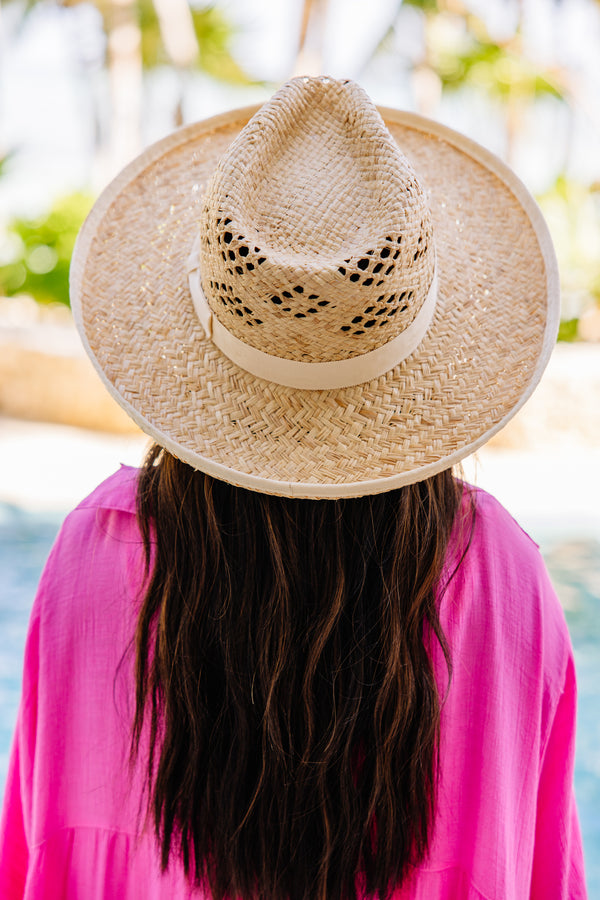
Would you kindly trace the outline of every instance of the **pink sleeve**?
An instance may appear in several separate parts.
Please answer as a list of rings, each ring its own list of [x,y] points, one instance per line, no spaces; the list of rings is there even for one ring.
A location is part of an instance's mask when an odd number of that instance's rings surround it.
[[[25,651],[22,692],[9,763],[0,826],[0,897],[4,900],[15,900],[24,896],[28,872],[29,848],[32,825],[33,766],[35,755],[37,712],[39,620],[35,604],[30,621]],[[35,602],[40,601],[41,585]]]
[[[537,816],[531,894],[532,900],[583,900],[587,897],[585,883],[582,843],[573,790],[573,780],[575,741],[576,699],[576,682],[573,658],[571,653],[567,665],[564,688],[556,708],[542,757],[537,806]]]
[[[2,817],[0,824],[0,896],[9,900],[16,900],[24,895],[28,858],[28,849],[24,829],[21,790],[20,789],[20,771],[19,734],[17,729],[14,737],[5,790]]]

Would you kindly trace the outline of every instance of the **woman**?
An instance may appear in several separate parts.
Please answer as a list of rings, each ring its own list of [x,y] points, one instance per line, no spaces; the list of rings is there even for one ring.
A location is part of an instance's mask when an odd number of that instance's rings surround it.
[[[139,897],[344,898],[371,895],[419,898],[585,897],[581,845],[572,793],[575,693],[573,661],[566,625],[536,547],[493,498],[454,479],[450,468],[495,433],[525,401],[539,380],[556,335],[558,285],[553,251],[539,211],[519,181],[490,154],[455,133],[415,116],[378,110],[352,82],[303,78],[291,82],[252,117],[244,109],[183,130],[148,150],[107,188],[81,232],[72,267],[73,307],[85,345],[110,391],[156,442],[141,472],[123,468],[68,516],[44,572],[31,618],[22,700],[5,799],[0,884],[5,897]]]

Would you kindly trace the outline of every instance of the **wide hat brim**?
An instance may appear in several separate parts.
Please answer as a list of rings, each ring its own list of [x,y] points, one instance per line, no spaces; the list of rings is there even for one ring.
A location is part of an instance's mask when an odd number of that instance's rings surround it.
[[[259,107],[236,110],[184,128],[151,146],[122,171],[100,196],[80,232],[71,265],[71,299],[74,317],[86,349],[108,390],[142,430],[183,461],[222,480],[264,493],[307,498],[330,498],[382,492],[424,479],[453,465],[480,447],[516,413],[538,384],[555,342],[559,318],[558,271],[548,230],[534,199],[510,169],[485,149],[448,128],[418,115],[384,108],[379,109],[390,132],[412,164],[424,188],[431,211],[437,258],[438,296],[436,311],[424,340],[412,354],[381,377],[357,386],[332,390],[295,390],[254,376],[232,363],[206,336],[198,320],[189,290],[186,263],[197,229],[203,189],[222,155]]]

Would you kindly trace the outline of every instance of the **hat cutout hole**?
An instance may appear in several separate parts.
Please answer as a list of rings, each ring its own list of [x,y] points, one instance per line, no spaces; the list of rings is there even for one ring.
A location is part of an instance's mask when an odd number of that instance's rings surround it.
[[[290,81],[250,120],[221,160],[209,182],[201,210],[200,268],[203,290],[214,315],[236,338],[270,355],[307,362],[335,361],[362,355],[380,347],[411,326],[429,293],[435,266],[431,220],[423,190],[412,167],[388,131],[373,103],[356,83],[316,78]],[[222,298],[231,293],[244,301],[236,306]],[[213,287],[225,283],[227,292]]]

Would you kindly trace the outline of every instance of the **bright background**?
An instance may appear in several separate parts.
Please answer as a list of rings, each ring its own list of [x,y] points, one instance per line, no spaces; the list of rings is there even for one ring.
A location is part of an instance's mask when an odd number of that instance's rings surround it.
[[[537,393],[513,422],[465,466],[468,477],[494,492],[540,543],[566,613],[575,648],[580,688],[576,786],[586,849],[590,898],[600,898],[600,4],[595,0],[227,0],[211,6],[185,0],[4,0],[0,5],[0,785],[3,780],[20,687],[20,666],[27,619],[40,570],[63,514],[121,462],[139,463],[146,442],[105,392],[81,351],[68,308],[68,266],[75,236],[97,193],[133,156],[177,126],[237,106],[261,102],[292,74],[324,74],[357,79],[379,104],[419,111],[467,134],[507,160],[538,199],[554,237],[561,272],[562,314],[559,344]]]
[[[538,197],[556,240],[563,280],[563,338],[577,334],[576,320],[591,312],[600,294],[600,103],[600,4],[595,0],[368,0],[230,0],[207,8],[179,0],[101,0],[97,2],[5,0],[0,9],[0,155],[5,157],[0,180],[0,220],[8,229],[0,246],[0,285],[8,295],[25,291],[42,300],[68,299],[60,290],[58,277],[67,248],[52,242],[53,228],[78,225],[93,196],[132,156],[176,126],[232,107],[265,100],[282,81],[299,72],[322,72],[359,80],[377,103],[420,111],[465,132],[507,160]],[[40,224],[54,204],[56,222]]]

